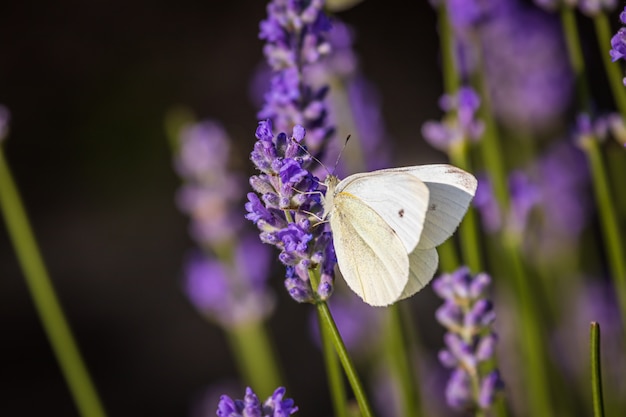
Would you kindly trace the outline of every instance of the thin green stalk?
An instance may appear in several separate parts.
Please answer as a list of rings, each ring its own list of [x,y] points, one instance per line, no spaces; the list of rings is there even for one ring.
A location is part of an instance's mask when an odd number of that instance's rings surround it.
[[[522,348],[524,363],[527,370],[528,379],[526,385],[530,402],[529,415],[548,416],[553,414],[551,406],[548,372],[546,368],[547,361],[543,342],[542,329],[538,315],[539,310],[528,282],[528,277],[524,267],[516,241],[508,238],[505,244],[508,262],[511,262],[514,290],[517,295],[518,303],[519,324],[521,328],[521,334],[520,341]]]
[[[391,372],[399,383],[401,403],[399,415],[409,417],[417,417],[422,415],[420,393],[414,371],[413,362],[411,359],[411,353],[407,339],[404,335],[401,311],[400,306],[396,303],[388,308],[388,334],[386,340],[385,347],[387,355],[391,368]]]
[[[88,373],[54,290],[38,248],[18,192],[5,159],[3,150],[0,146],[0,204],[5,220],[8,232],[16,253],[39,317],[80,414],[84,417],[102,417],[106,415],[95,388]]]
[[[591,370],[591,378],[593,403],[594,417],[604,417],[604,411],[602,387],[600,350],[600,325],[596,322],[592,322],[590,328],[590,348]]]
[[[590,162],[594,194],[599,210],[599,217],[606,247],[610,270],[617,290],[618,298],[622,317],[622,321],[626,327],[626,266],[624,256],[624,245],[621,238],[619,223],[617,215],[611,194],[608,177],[605,168],[599,146],[595,138],[591,138],[583,142],[583,148],[587,155]]]
[[[439,256],[439,267],[441,271],[447,272],[451,272],[459,267],[460,263],[456,249],[454,245],[455,243],[453,239],[449,239],[437,248]]]
[[[475,209],[471,205],[459,227],[459,234],[461,245],[461,250],[465,263],[473,273],[477,273],[483,270],[480,249],[480,240],[478,234],[478,227]],[[471,171],[468,152],[469,148],[467,143],[462,143],[461,145],[452,149],[450,153],[450,159],[453,164],[467,171]]]
[[[320,327],[325,329],[326,334],[331,340],[356,399],[361,413],[361,417],[374,417],[366,395],[353,363],[348,353],[342,338],[337,328],[331,312],[325,301],[318,301],[316,304],[318,319]],[[320,280],[319,274],[319,270],[315,271],[308,270],[312,288],[317,288]]]
[[[454,49],[455,45],[454,34],[452,30],[444,2],[443,1],[438,10],[438,23],[440,39],[440,43],[442,62],[444,90],[447,94],[454,94],[460,88],[460,81],[456,67],[456,61]]]
[[[334,416],[339,417],[348,417],[348,410],[347,395],[341,370],[339,366],[338,357],[334,349],[332,340],[332,336],[329,332],[327,326],[323,325],[321,320],[318,320],[325,364],[329,386],[330,393],[333,406]]]
[[[597,39],[601,53],[603,64],[616,105],[622,117],[626,119],[626,90],[623,84],[623,75],[621,71],[619,63],[612,62],[609,52],[611,36],[611,28],[606,13],[602,12],[595,16],[593,20]]]
[[[580,38],[574,9],[569,6],[562,6],[560,12],[561,20],[566,42],[570,64],[574,73],[577,96],[578,110],[589,112],[590,108],[590,99],[591,95],[589,86],[585,76],[585,66],[583,52],[580,42]]]
[[[247,323],[238,325],[226,330],[229,340],[239,371],[247,385],[251,386],[259,396],[261,398],[265,398],[272,394],[277,387],[284,384],[279,375],[278,366],[275,360],[272,347],[265,328],[263,322],[249,322]]]
[[[322,326],[325,326],[330,336],[334,346],[354,394],[360,409],[362,417],[373,417],[373,413],[370,406],[361,382],[358,375],[337,328],[331,313],[326,303],[321,301],[316,304],[318,317]]]

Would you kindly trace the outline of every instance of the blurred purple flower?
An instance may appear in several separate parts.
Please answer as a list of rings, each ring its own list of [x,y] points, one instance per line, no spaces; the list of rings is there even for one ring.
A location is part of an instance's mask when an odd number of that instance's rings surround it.
[[[463,87],[454,95],[445,95],[441,97],[439,105],[447,114],[441,122],[429,121],[424,123],[421,130],[423,136],[430,145],[449,154],[455,147],[464,146],[465,143],[478,141],[484,132],[484,123],[476,118],[476,114],[480,104],[480,98],[476,92],[470,87]]]
[[[501,6],[495,9],[493,18],[482,26],[479,33],[484,57],[484,69],[493,111],[498,120],[506,127],[510,129],[533,133],[549,132],[557,126],[562,117],[569,108],[573,91],[574,80],[567,56],[567,50],[557,15],[550,15],[515,0],[500,0]]]
[[[176,170],[185,182],[178,191],[177,202],[180,210],[191,217],[190,234],[202,245],[218,245],[235,238],[243,223],[239,214],[232,210],[241,199],[244,192],[242,176],[229,170],[230,139],[225,131],[216,121],[205,121],[184,127],[179,137],[180,146],[174,162]]]
[[[240,239],[235,249],[234,260],[231,264],[198,253],[191,255],[186,264],[185,277],[185,292],[196,309],[205,316],[227,328],[250,322],[256,322],[264,320],[273,310],[275,304],[273,294],[267,285],[270,267],[270,248],[258,241],[257,237],[251,234]]]
[[[10,113],[7,107],[0,105],[0,142],[1,142],[5,139],[8,134],[10,117]]]
[[[485,374],[478,369],[481,364],[493,358],[497,337],[490,327],[496,318],[492,303],[484,297],[492,279],[486,274],[482,273],[472,277],[468,268],[464,267],[450,274],[443,274],[433,282],[433,290],[446,301],[436,312],[437,319],[448,331],[444,337],[446,348],[439,352],[439,360],[446,368],[454,368],[446,389],[446,400],[451,407],[457,409],[487,409],[492,405],[496,393],[504,386],[497,369]]]
[[[486,177],[482,177],[473,203],[480,213],[483,225],[488,234],[498,232],[505,228],[507,232],[522,236],[528,225],[528,223],[532,210],[539,204],[540,196],[538,188],[524,172],[520,171],[515,171],[510,174],[508,181],[510,204],[510,209],[504,219],[500,208],[491,188],[491,181]]]
[[[303,146],[306,134],[301,126],[295,126],[290,138],[284,132],[274,136],[271,121],[261,121],[256,132],[257,141],[250,159],[261,173],[250,178],[251,187],[261,195],[261,200],[256,193],[248,193],[248,202],[245,206],[248,213],[246,217],[258,226],[260,233],[260,237],[263,242],[274,245],[281,250],[279,259],[287,268],[285,285],[292,297],[299,302],[312,302],[319,298],[326,300],[332,292],[336,260],[330,234],[327,224],[317,224],[323,215],[323,207],[321,201],[320,183],[307,168],[312,162],[311,156]],[[308,270],[321,268],[321,278],[318,288],[312,290]]]
[[[589,175],[586,160],[583,153],[570,144],[564,142],[555,145],[543,155],[526,171],[514,171],[509,177],[510,208],[507,214],[503,214],[496,200],[488,177],[482,177],[473,203],[479,211],[483,226],[488,233],[495,233],[503,230],[525,239],[524,247],[539,256],[551,255],[555,251],[575,242],[586,225],[591,207],[588,192]]]
[[[617,4],[617,0],[578,0],[576,5],[577,5],[581,12],[590,17],[593,17],[601,13],[607,13],[611,12],[616,9]],[[568,3],[576,2],[576,0],[569,0]]]
[[[298,407],[294,405],[293,399],[283,399],[285,392],[285,388],[277,388],[273,394],[262,404],[256,394],[248,386],[245,396],[243,400],[234,399],[224,394],[220,399],[216,413],[218,417],[287,417],[298,411]]]

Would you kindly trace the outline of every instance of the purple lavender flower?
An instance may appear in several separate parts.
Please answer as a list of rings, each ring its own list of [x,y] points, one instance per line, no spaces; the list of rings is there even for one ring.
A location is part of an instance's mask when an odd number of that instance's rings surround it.
[[[195,253],[190,256],[186,264],[184,289],[191,302],[201,314],[227,328],[231,328],[241,324],[261,321],[268,317],[273,310],[275,303],[273,294],[267,285],[267,280],[271,266],[269,248],[261,243],[256,236],[249,234],[239,240],[236,247],[233,261],[229,263],[200,253]]]
[[[484,69],[493,111],[495,116],[506,128],[532,133],[546,133],[556,128],[569,108],[573,94],[574,79],[567,57],[567,50],[557,15],[549,15],[514,0],[499,1],[504,5],[493,12],[493,18],[481,26],[479,34],[484,58]]]
[[[445,152],[452,152],[454,148],[464,146],[468,142],[475,142],[480,139],[484,131],[484,122],[475,119],[476,113],[480,105],[480,98],[476,92],[470,87],[463,87],[454,95],[445,95],[440,98],[440,106],[447,114],[442,122],[426,121],[422,127],[422,134],[427,141],[434,147]]]
[[[333,128],[326,124],[326,108],[323,102],[328,91],[327,87],[313,88],[304,78],[306,68],[330,52],[330,46],[326,39],[326,34],[330,28],[330,21],[322,10],[324,4],[323,0],[274,0],[267,5],[267,18],[261,22],[259,37],[267,42],[263,50],[270,66],[276,72],[271,81],[271,87],[265,96],[265,104],[258,115],[259,119],[270,119],[278,132],[289,132],[297,125],[301,125],[308,130],[307,145],[310,151],[317,155],[333,133]]]
[[[267,247],[261,244],[256,237],[241,231],[245,222],[235,208],[239,208],[243,193],[243,177],[229,169],[230,140],[224,129],[217,122],[206,121],[185,126],[179,137],[179,147],[174,163],[176,170],[185,181],[178,193],[177,198],[180,209],[191,217],[191,236],[204,248],[204,253],[196,252],[186,262],[184,290],[192,303],[200,313],[224,327],[228,328],[247,322],[264,320],[272,311],[274,306],[273,294],[265,284],[269,275],[271,254]]]
[[[482,273],[472,277],[468,268],[464,267],[451,274],[445,274],[433,281],[433,288],[438,295],[445,300],[444,305],[436,311],[437,320],[448,330],[444,337],[446,348],[439,352],[439,360],[445,367],[453,369],[446,390],[446,399],[449,405],[456,409],[487,409],[492,405],[496,393],[504,386],[497,369],[485,374],[479,367],[485,362],[493,358],[497,337],[490,327],[496,318],[492,303],[484,297],[492,279],[486,274]]]
[[[178,192],[177,201],[180,210],[191,217],[190,231],[193,238],[203,245],[218,245],[234,239],[243,224],[240,215],[234,211],[244,192],[242,176],[228,169],[231,140],[221,125],[213,121],[203,121],[183,128],[179,137],[180,146],[174,162],[176,170],[185,182]]]
[[[578,0],[577,5],[581,12],[588,16],[593,17],[601,13],[606,13],[611,12],[616,9],[617,4],[617,0]]]
[[[0,104],[0,142],[1,142],[5,139],[8,134],[9,125],[10,117],[10,113],[8,109],[4,106]]]
[[[281,387],[277,388],[272,395],[262,404],[256,394],[248,387],[243,401],[238,399],[234,400],[227,395],[223,395],[220,399],[216,413],[217,417],[286,417],[293,414],[298,411],[298,407],[294,405],[293,399],[283,399],[285,392],[285,388]]]
[[[323,214],[321,198],[320,182],[307,168],[311,161],[311,157],[302,144],[305,138],[305,130],[300,126],[295,126],[290,138],[284,132],[274,136],[270,120],[260,122],[256,132],[257,141],[251,156],[252,161],[261,174],[250,177],[251,187],[262,196],[260,200],[256,193],[248,193],[249,200],[245,207],[248,213],[246,218],[254,222],[261,232],[260,236],[262,241],[273,245],[282,250],[278,258],[287,268],[285,284],[291,296],[298,302],[312,302],[319,298],[326,300],[331,295],[336,261],[327,224],[318,224]],[[308,272],[320,268],[321,279],[318,288],[312,290]]]

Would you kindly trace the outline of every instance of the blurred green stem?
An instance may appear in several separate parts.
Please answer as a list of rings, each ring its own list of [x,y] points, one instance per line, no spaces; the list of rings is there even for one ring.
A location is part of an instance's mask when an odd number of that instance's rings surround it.
[[[616,105],[622,117],[626,120],[626,90],[623,83],[623,76],[618,62],[612,62],[610,55],[608,51],[611,44],[611,28],[606,13],[602,12],[593,17],[594,25],[597,39],[601,53],[603,64]]]
[[[246,384],[253,388],[260,398],[265,398],[271,395],[278,386],[285,385],[279,376],[278,366],[263,322],[247,322],[249,323],[240,324],[226,330],[230,343],[231,349],[235,356],[235,359],[241,375]]]
[[[0,204],[5,220],[8,232],[16,253],[39,317],[80,414],[84,417],[102,417],[106,415],[95,388],[88,373],[54,290],[38,248],[19,195],[3,153],[2,147],[0,147]]]
[[[470,269],[473,273],[477,273],[483,270],[480,251],[480,242],[478,234],[478,227],[475,209],[470,205],[466,214],[459,228],[459,234],[461,245],[461,250],[464,262]],[[452,164],[471,172],[471,165],[469,159],[469,145],[466,140],[458,146],[452,148],[450,152],[450,159]]]
[[[388,336],[385,342],[385,347],[392,374],[399,383],[401,403],[399,415],[409,417],[416,417],[423,415],[421,411],[421,405],[420,392],[415,373],[415,367],[412,358],[410,346],[407,339],[404,335],[404,330],[401,306],[397,303],[388,307]]]
[[[592,322],[590,328],[590,347],[591,369],[591,378],[593,403],[594,417],[604,417],[604,411],[602,385],[601,370],[600,347],[600,325],[596,322]]]
[[[598,143],[596,138],[591,137],[583,141],[582,147],[585,151],[590,162],[594,194],[599,210],[599,216],[608,257],[609,265],[617,291],[622,318],[623,325],[626,326],[626,268],[624,256],[625,252],[620,232],[619,222],[611,194],[609,182]]]
[[[505,237],[505,245],[513,276],[513,290],[517,294],[518,304],[519,324],[521,328],[520,340],[523,354],[523,362],[527,369],[527,377],[526,386],[528,391],[530,403],[529,405],[530,415],[543,416],[553,415],[550,399],[550,391],[546,357],[543,333],[540,323],[539,309],[529,284],[529,278],[524,267],[517,240]]]
[[[576,21],[576,17],[574,9],[566,5],[562,5],[560,11],[560,15],[568,52],[570,63],[574,74],[578,106],[579,111],[589,112],[591,103],[590,100],[590,89],[585,76],[585,66],[583,52],[580,42],[579,33]]]

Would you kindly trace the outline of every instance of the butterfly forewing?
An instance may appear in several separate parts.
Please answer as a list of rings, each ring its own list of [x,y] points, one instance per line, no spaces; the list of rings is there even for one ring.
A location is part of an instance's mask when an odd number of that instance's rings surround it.
[[[425,184],[410,173],[400,172],[389,172],[384,175],[378,175],[379,170],[371,173],[356,174],[345,179],[336,187],[335,198],[343,194],[348,194],[354,197],[377,213],[382,219],[399,237],[405,248],[405,253],[410,253],[418,244],[422,231],[429,199],[429,191]]]
[[[409,269],[409,260],[403,243],[395,232],[380,218],[379,214],[361,200],[350,194],[338,192],[334,197],[334,205],[330,219],[330,223],[333,234],[334,245],[340,270],[349,287],[367,303],[376,306],[383,306],[388,305],[396,301],[404,289],[408,281]]]
[[[477,181],[474,176],[454,166],[443,164],[417,166],[397,168],[382,171],[388,173],[404,172],[412,175],[425,183],[429,190],[429,202],[423,229],[418,246],[419,249],[433,248],[441,244],[451,236],[459,225],[467,210],[476,190]]]

